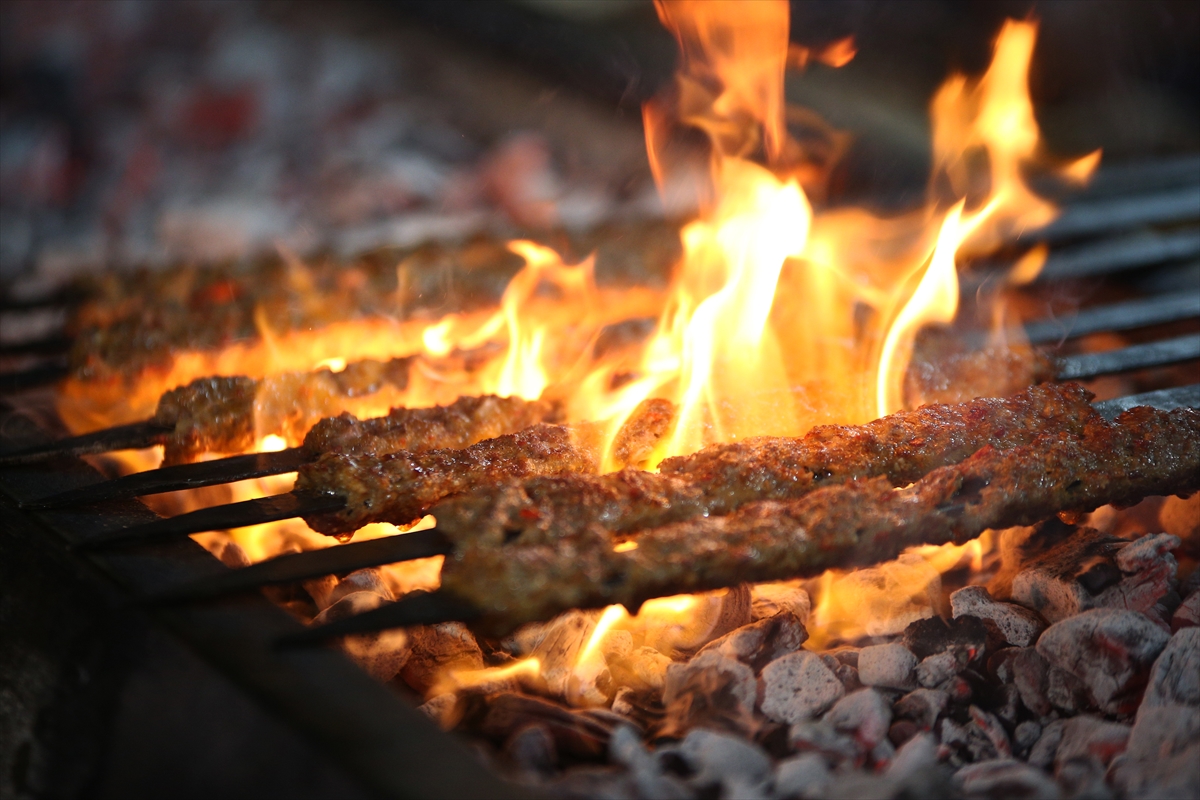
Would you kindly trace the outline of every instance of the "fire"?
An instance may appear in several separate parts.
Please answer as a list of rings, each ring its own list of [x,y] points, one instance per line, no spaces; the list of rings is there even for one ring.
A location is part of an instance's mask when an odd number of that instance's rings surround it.
[[[391,406],[426,407],[474,394],[563,399],[569,420],[597,422],[613,437],[641,401],[668,398],[679,408],[673,428],[648,465],[713,444],[762,435],[800,436],[818,422],[860,423],[908,406],[904,378],[922,327],[953,324],[958,311],[960,258],[988,250],[1056,217],[1056,208],[1026,185],[1026,172],[1049,168],[1028,92],[1028,73],[1036,39],[1034,22],[1008,22],[999,33],[991,66],[981,77],[951,76],[932,100],[934,172],[926,206],[886,220],[860,209],[826,209],[806,190],[821,173],[801,143],[788,136],[785,70],[816,64],[837,68],[850,62],[856,51],[851,39],[808,51],[789,44],[788,2],[656,1],[657,15],[678,41],[682,58],[674,92],[643,107],[649,167],[662,188],[676,167],[667,150],[679,128],[698,128],[709,140],[708,172],[698,216],[681,231],[682,256],[668,290],[597,286],[593,257],[568,265],[556,251],[531,241],[512,241],[508,248],[524,261],[494,309],[426,317],[341,322],[313,331],[279,332],[263,306],[255,316],[260,339],[212,351],[175,353],[168,367],[148,374],[131,397],[117,380],[100,386],[72,380],[59,398],[63,418],[78,431],[149,417],[161,392],[202,376],[243,374],[262,379],[254,411],[260,452],[296,445],[305,431],[294,420],[299,393],[319,417],[348,411],[365,418],[386,413]],[[886,629],[915,614],[932,613],[922,599],[939,575],[968,559],[978,567],[987,545],[921,550],[878,569],[821,578],[813,641]],[[635,618],[616,605],[603,611],[576,662],[576,670],[597,670],[605,637],[620,629],[670,650],[711,610],[712,596],[698,595],[648,601]],[[334,545],[295,520],[196,538],[214,549],[232,540],[253,562],[292,550]],[[339,375],[363,358],[418,357],[405,385],[353,397],[337,391],[335,382],[311,386],[305,373],[322,368]],[[288,491],[293,475],[243,482],[221,491],[168,498],[176,511]],[[605,326],[640,317],[658,320],[647,341],[598,355],[596,344]],[[476,686],[539,673],[536,658],[504,667],[448,677],[453,687]],[[434,588],[440,558],[384,570],[399,588]],[[320,305],[303,262],[287,252],[288,275],[301,304]],[[1099,152],[1057,167],[1059,177],[1084,181],[1099,161]],[[1012,284],[1033,280],[1046,251],[1031,250],[1008,277]],[[145,452],[126,461],[130,470],[153,467],[158,455]],[[394,526],[378,526],[358,537],[402,535]]]

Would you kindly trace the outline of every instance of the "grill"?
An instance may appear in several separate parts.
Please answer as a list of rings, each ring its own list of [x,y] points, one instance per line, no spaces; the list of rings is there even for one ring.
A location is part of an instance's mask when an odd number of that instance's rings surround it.
[[[57,333],[0,346],[0,357],[23,366],[0,376],[0,501],[5,521],[0,539],[1,626],[13,632],[11,646],[0,647],[0,680],[15,688],[7,698],[36,729],[17,731],[30,742],[6,766],[18,791],[59,795],[213,794],[418,797],[530,797],[532,792],[489,771],[464,740],[442,732],[395,690],[371,678],[329,641],[344,636],[449,620],[472,620],[481,610],[445,595],[422,593],[339,622],[306,629],[259,589],[447,552],[451,545],[436,529],[278,557],[235,570],[227,569],[187,535],[335,510],[340,504],[289,494],[161,518],[135,498],[296,471],[304,456],[298,448],[154,470],[113,480],[80,457],[155,443],[165,430],[152,420],[78,437],[63,437],[66,427],[44,403],[46,389],[66,375],[71,339]],[[1132,406],[1200,407],[1200,159],[1189,156],[1104,167],[1084,193],[1064,197],[1065,210],[1053,224],[1014,239],[964,272],[961,288],[964,304],[993,288],[1030,246],[1045,244],[1050,250],[1037,278],[1020,292],[1028,305],[1042,310],[1024,325],[1023,335],[1052,359],[1054,380],[1079,382],[1128,375],[1120,393],[1109,391],[1096,406],[1108,420]],[[79,296],[61,292],[36,299],[3,299],[3,313],[66,317]],[[46,678],[56,664],[78,665],[77,674]],[[437,19],[437,4],[417,4],[419,13]],[[962,337],[982,345],[985,333],[960,330]],[[109,746],[98,741],[107,731],[116,732]],[[1063,300],[1086,298],[1080,310]]]
[[[48,593],[43,583],[80,582],[115,609],[133,609],[139,635],[162,631],[201,658],[202,664],[188,664],[204,685],[229,683],[317,748],[329,764],[315,785],[345,789],[344,780],[385,796],[519,796],[522,791],[487,772],[460,741],[439,731],[388,688],[371,679],[339,652],[320,646],[280,648],[281,639],[301,640],[305,629],[265,598],[245,590],[429,554],[428,543],[380,540],[273,559],[232,573],[182,534],[246,521],[245,508],[222,520],[202,511],[165,523],[135,499],[112,499],[114,485],[71,454],[102,449],[94,442],[61,444],[53,461],[5,466],[0,476],[5,512],[4,558],[7,585],[35,597]],[[1200,251],[1195,198],[1200,190],[1200,161],[1191,159],[1166,165],[1154,164],[1101,177],[1097,185],[1120,184],[1112,196],[1077,199],[1052,230],[1052,248],[1039,281],[1047,286],[1064,280],[1094,282],[1111,275],[1147,296],[1091,306],[1073,314],[1033,321],[1025,329],[1032,343],[1061,344],[1097,332],[1147,332],[1151,339],[1110,351],[1064,356],[1057,373],[1064,381],[1181,364],[1169,373],[1177,381],[1200,356],[1199,297],[1193,291]],[[469,610],[426,601],[396,605],[333,626],[339,634],[460,617]],[[1138,397],[1117,398],[1100,404],[1110,415],[1138,403],[1200,407],[1196,386],[1181,385]],[[154,543],[132,549],[80,553],[81,544],[145,525],[158,526]],[[10,412],[4,426],[4,453],[45,445],[46,434],[26,416]],[[186,726],[197,741],[227,735],[227,720],[202,714]],[[258,746],[276,755],[303,749],[288,734],[261,735]],[[8,385],[28,386],[53,371],[38,367],[19,376],[7,375]],[[52,352],[54,339],[21,347],[23,354]],[[110,612],[75,607],[64,613],[102,619]],[[226,465],[190,486],[231,477]],[[109,447],[125,446],[120,433],[107,436]],[[162,469],[135,478],[162,482]],[[61,495],[57,508],[44,508],[46,497]],[[71,506],[72,501],[104,501],[98,506]],[[250,516],[269,519],[259,502]],[[242,466],[236,478],[262,473]],[[160,488],[180,488],[168,477]],[[54,643],[39,640],[34,647],[54,647]]]

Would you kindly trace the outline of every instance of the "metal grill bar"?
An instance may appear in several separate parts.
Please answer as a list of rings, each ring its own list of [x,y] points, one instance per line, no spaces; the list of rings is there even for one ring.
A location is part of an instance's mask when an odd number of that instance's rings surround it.
[[[1039,320],[1025,325],[1025,331],[1031,344],[1039,344],[1057,341],[1097,332],[1128,330],[1200,316],[1200,293],[1194,294],[1169,294],[1083,310],[1069,318]]]
[[[1096,242],[1051,252],[1038,277],[1040,282],[1099,276],[1133,268],[1200,256],[1200,230],[1186,230],[1167,234],[1143,233]]]
[[[1046,227],[1031,232],[1022,238],[1046,241],[1056,241],[1151,224],[1171,224],[1200,218],[1200,187],[1189,186],[1185,188],[1151,194],[1116,199],[1074,203],[1066,207],[1060,216]]]
[[[1098,412],[1108,420],[1112,421],[1123,412],[1138,406],[1147,406],[1163,410],[1172,410],[1178,408],[1200,408],[1200,384],[1193,384],[1188,386],[1171,388],[1108,400],[1093,404]]]
[[[1167,365],[1200,358],[1200,333],[1172,339],[1133,346],[1117,350],[1068,357],[1061,360],[1057,377],[1061,380],[1075,380],[1157,366]]]

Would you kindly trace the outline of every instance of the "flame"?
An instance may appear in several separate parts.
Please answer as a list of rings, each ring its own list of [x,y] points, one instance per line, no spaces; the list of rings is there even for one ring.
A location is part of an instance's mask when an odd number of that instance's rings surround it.
[[[508,246],[523,262],[494,307],[443,314],[396,312],[396,318],[340,321],[312,330],[292,330],[281,322],[291,310],[260,303],[253,316],[260,337],[210,350],[181,351],[131,384],[120,376],[68,381],[58,399],[63,419],[78,432],[149,417],[161,392],[203,376],[240,374],[262,379],[254,410],[259,452],[295,446],[315,419],[343,412],[376,417],[394,406],[424,407],[475,394],[563,398],[568,420],[597,422],[608,432],[605,468],[615,468],[611,444],[637,405],[649,398],[668,398],[678,406],[676,421],[647,465],[712,444],[761,435],[801,435],[816,423],[860,423],[908,406],[904,378],[923,327],[952,324],[958,312],[960,264],[1056,217],[1055,206],[1029,189],[1026,174],[1042,169],[1070,182],[1084,182],[1099,162],[1100,152],[1056,166],[1045,152],[1027,88],[1037,24],[1011,21],[999,31],[990,68],[980,77],[951,76],[931,100],[933,172],[924,206],[886,219],[861,209],[822,209],[820,180],[838,147],[816,148],[789,136],[788,122],[808,121],[835,139],[842,134],[784,101],[784,79],[789,67],[846,65],[858,51],[850,38],[813,50],[790,45],[787,0],[748,3],[713,0],[657,1],[658,17],[680,43],[680,68],[674,88],[642,107],[649,166],[663,193],[681,163],[667,152],[682,128],[700,130],[708,139],[706,178],[698,190],[699,215],[681,230],[682,255],[666,292],[642,286],[597,286],[593,256],[572,264],[548,246],[521,239]],[[977,568],[990,544],[971,543],[960,549],[917,550],[873,571],[821,577],[813,628],[815,642],[856,630],[881,630],[929,607],[921,601],[941,574],[969,558]],[[665,653],[711,608],[711,596],[683,596],[648,601],[634,618],[619,606],[603,611],[575,666],[582,671],[597,669],[605,637],[620,629],[661,642]],[[291,551],[335,545],[293,520],[196,537],[215,552],[232,540],[254,561]],[[351,396],[327,373],[315,384],[307,372],[323,368],[341,376],[361,359],[414,358],[406,383]],[[289,491],[294,474],[154,499],[175,512]],[[295,255],[282,252],[295,306],[319,318],[325,306],[310,269]],[[396,591],[436,587],[441,557],[384,569]],[[606,326],[636,318],[656,319],[650,338],[601,353],[597,344]],[[462,688],[539,672],[538,661],[528,660],[494,670],[455,674],[453,685]],[[1045,261],[1045,249],[1034,248],[1010,271],[1008,286],[1031,281]],[[121,455],[126,471],[156,467],[160,452]],[[358,538],[404,534],[383,524],[358,532]],[[993,313],[999,331],[1007,314],[999,303]],[[632,539],[614,546],[619,553],[638,547]]]

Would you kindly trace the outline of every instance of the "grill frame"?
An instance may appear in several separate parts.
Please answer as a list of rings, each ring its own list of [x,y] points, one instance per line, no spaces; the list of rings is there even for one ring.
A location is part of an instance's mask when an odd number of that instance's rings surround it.
[[[75,545],[96,533],[158,518],[138,501],[115,501],[90,509],[29,513],[17,507],[51,486],[67,490],[104,479],[98,472],[76,457],[0,471],[0,507],[4,522],[0,543],[0,559],[14,564],[34,557],[81,575],[107,598],[117,627],[148,625],[193,652],[253,702],[310,743],[334,765],[362,787],[364,795],[387,797],[477,797],[518,798],[532,795],[499,777],[479,762],[463,742],[443,732],[389,688],[370,677],[340,651],[330,647],[283,650],[273,644],[282,636],[303,632],[303,626],[258,592],[190,606],[145,606],[141,600],[180,582],[223,573],[227,568],[189,538],[151,545],[117,553],[83,554],[72,551]],[[9,414],[1,428],[0,441],[6,446],[32,445],[40,437],[31,420]]]

